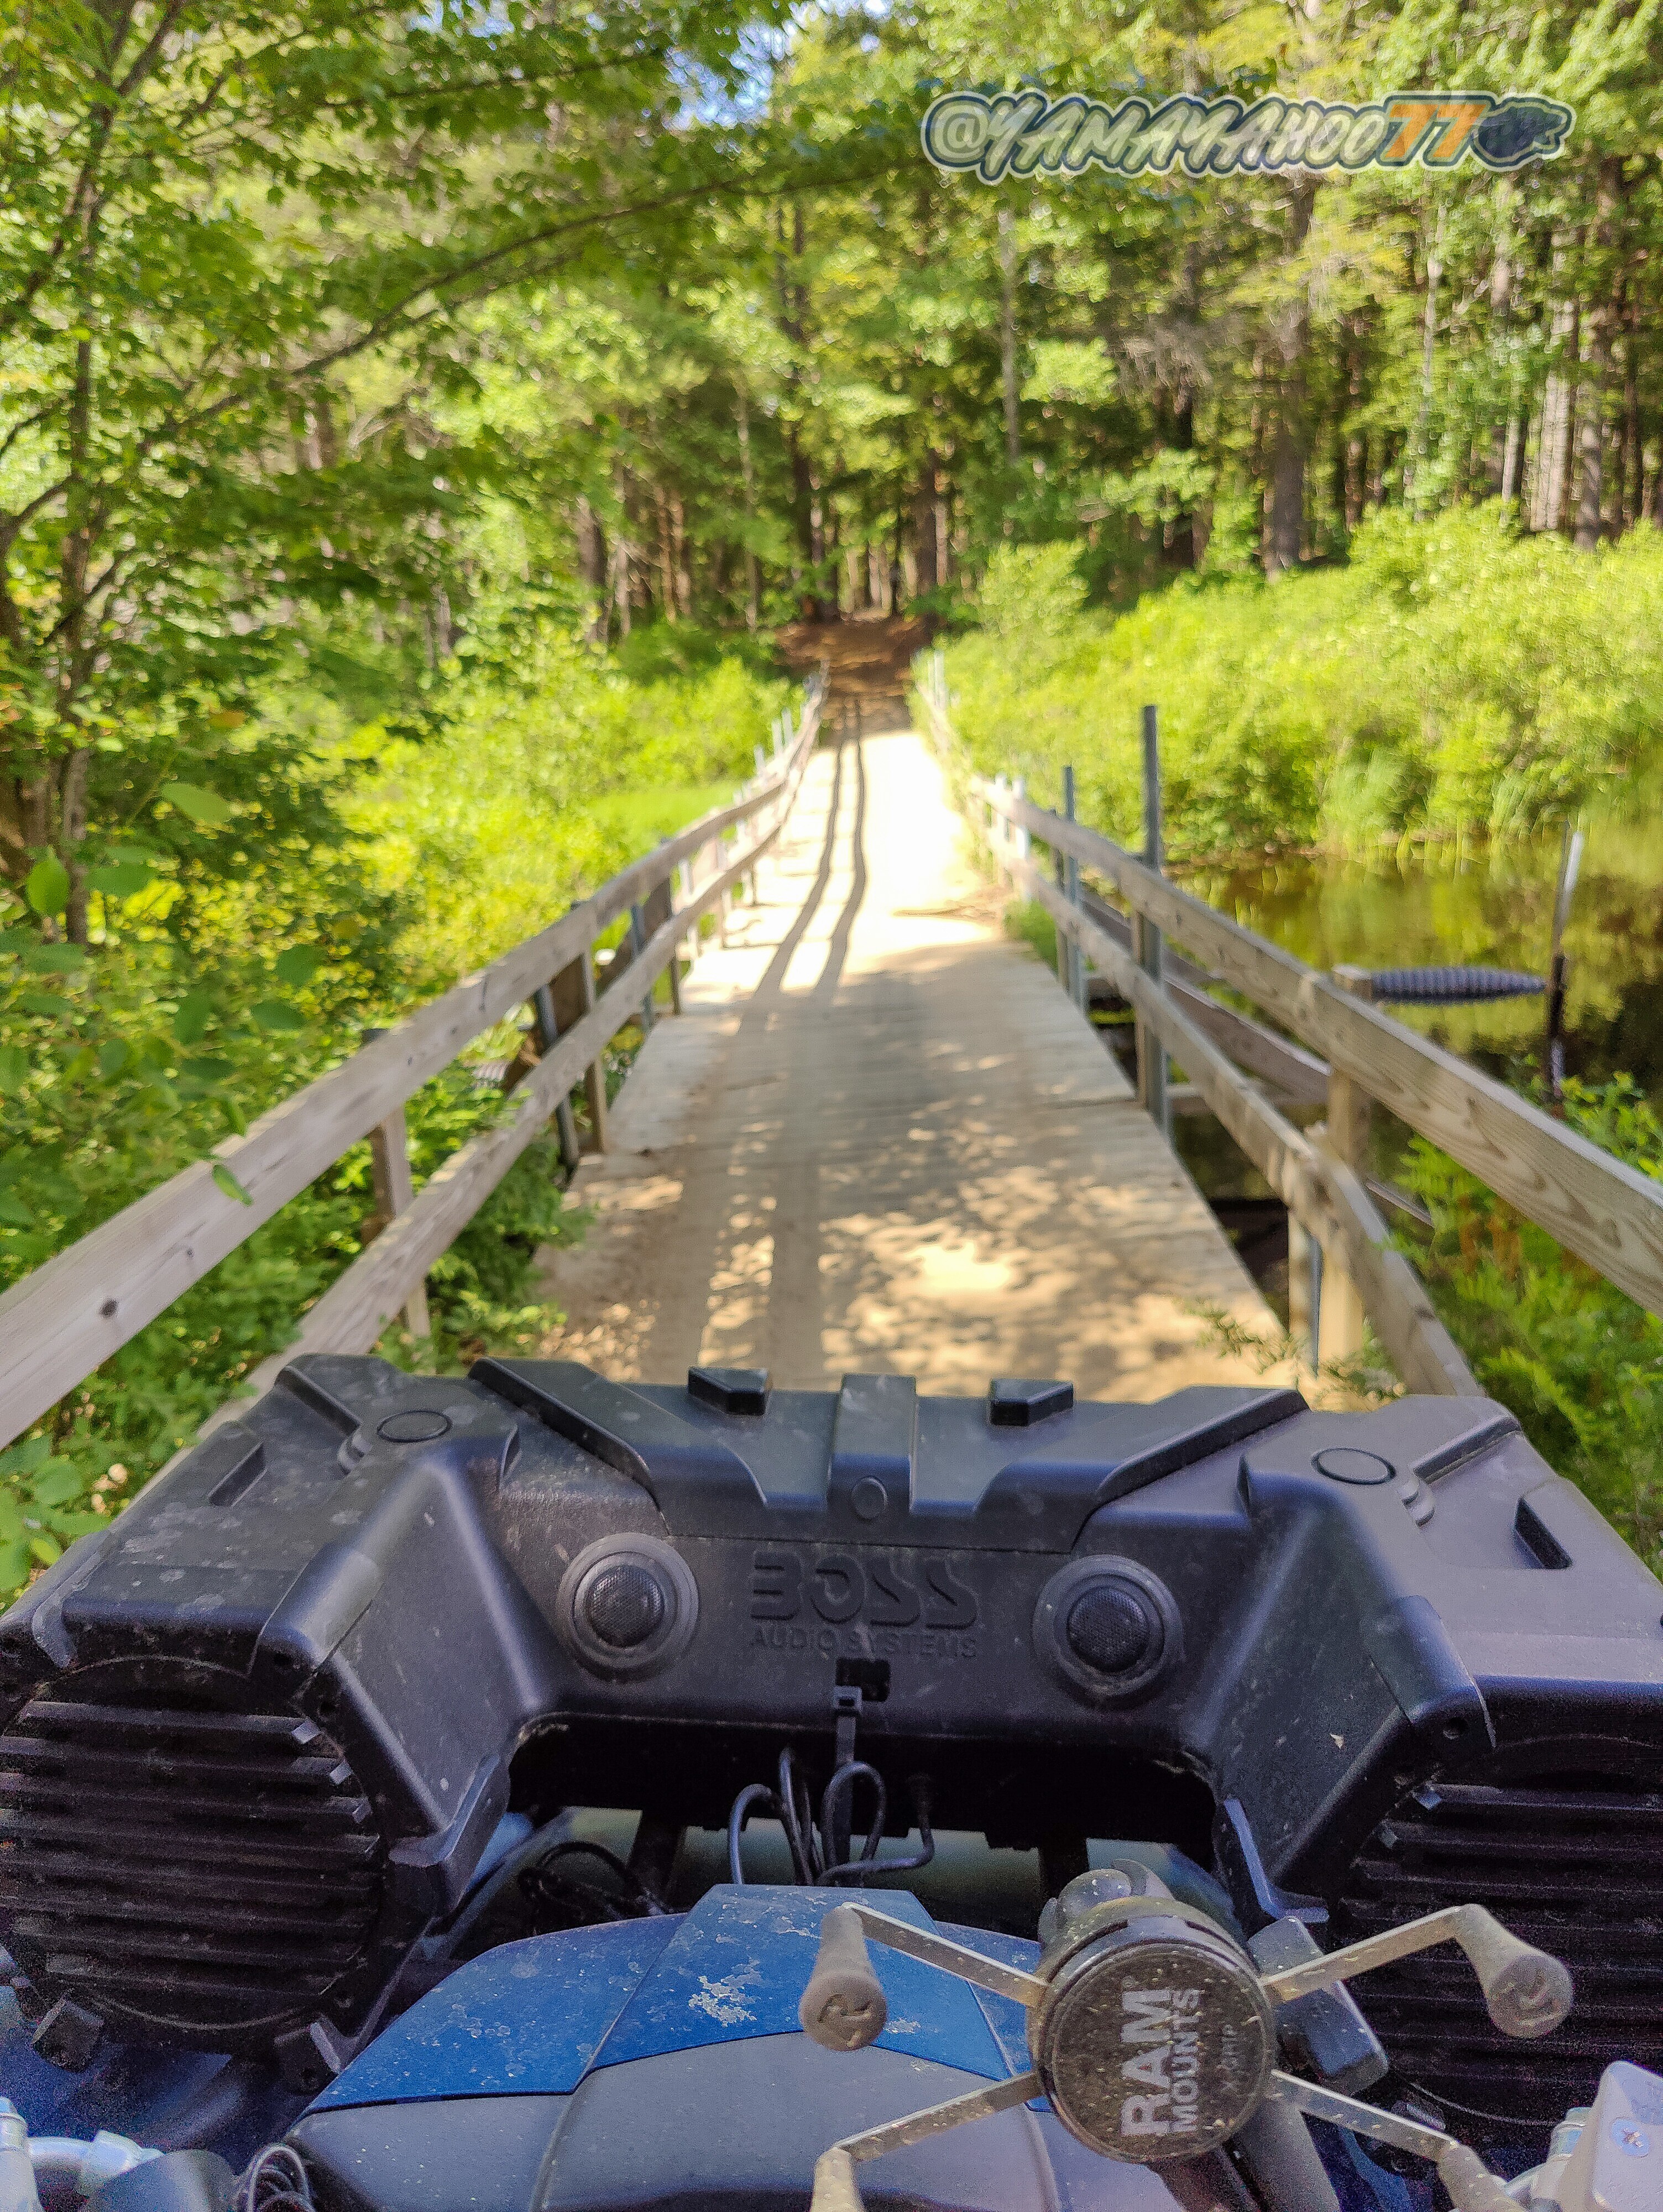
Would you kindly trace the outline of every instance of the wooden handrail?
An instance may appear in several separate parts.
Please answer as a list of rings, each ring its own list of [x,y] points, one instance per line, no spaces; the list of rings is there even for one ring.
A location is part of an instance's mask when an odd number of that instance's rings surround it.
[[[1524,1215],[1654,1313],[1663,1314],[1663,1184],[1617,1159],[1499,1083],[1161,877],[1107,838],[980,777],[970,788],[994,812],[1104,878],[1126,903],[1185,945],[1221,981],[1252,999],[1406,1123],[1448,1153]]]
[[[1150,976],[1129,951],[1024,858],[1001,853],[998,858],[1026,894],[1046,909],[1059,931],[1089,954],[1183,1068],[1216,1115],[1301,1224],[1327,1250],[1338,1250],[1359,1290],[1381,1341],[1409,1389],[1433,1395],[1483,1395],[1480,1387],[1435,1313],[1415,1271],[1392,1243],[1389,1232],[1359,1179],[1350,1168],[1288,1122],[1209,1037],[1163,983]]]
[[[588,957],[597,937],[705,846],[775,805],[775,822],[673,920],[672,945],[774,837],[816,738],[822,685],[810,683],[801,732],[770,774],[734,802],[709,814],[626,867],[563,916],[362,1047],[339,1066],[274,1106],[252,1124],[51,1259],[0,1296],[0,1447],[16,1437],[457,1057],[471,1040],[524,1003],[569,963]],[[601,1041],[630,1019],[636,976],[568,1034]],[[562,1038],[549,1063],[579,1068],[601,1048],[592,1041],[582,1056]],[[471,1212],[535,1131],[535,1124],[476,1196]],[[229,1170],[247,1202],[215,1182],[215,1166]],[[393,1237],[396,1223],[372,1244],[367,1260]],[[520,1087],[539,1100],[549,1086],[533,1081]],[[389,1261],[406,1244],[403,1236],[389,1245]],[[521,1109],[507,1127],[523,1128]]]

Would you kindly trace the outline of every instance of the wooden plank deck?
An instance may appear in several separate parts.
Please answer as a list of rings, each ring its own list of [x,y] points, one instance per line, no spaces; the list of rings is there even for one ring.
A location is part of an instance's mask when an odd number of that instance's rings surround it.
[[[677,1381],[695,1361],[768,1367],[780,1387],[833,1388],[845,1371],[912,1372],[929,1390],[980,1394],[993,1374],[1067,1376],[1083,1395],[1149,1399],[1192,1382],[1260,1379],[1205,1344],[1195,1304],[1220,1305],[1261,1335],[1274,1321],[1185,1171],[1133,1099],[1118,1066],[1042,964],[1002,933],[998,900],[967,866],[962,830],[921,738],[902,732],[822,750],[761,883],[758,905],[737,909],[728,949],[707,948],[683,989],[684,1016],[659,1022],[612,1112],[612,1152],[584,1163],[573,1196],[596,1213],[582,1244],[547,1255],[543,1287],[568,1320],[546,1349],[628,1378]]]

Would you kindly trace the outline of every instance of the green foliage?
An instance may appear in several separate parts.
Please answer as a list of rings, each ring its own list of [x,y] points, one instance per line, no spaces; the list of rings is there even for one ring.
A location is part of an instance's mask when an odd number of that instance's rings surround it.
[[[702,0],[552,9],[520,0],[461,0],[424,12],[371,0],[140,0],[112,10],[48,0],[6,16],[0,303],[0,874],[86,943],[92,872],[130,865],[112,847],[140,835],[185,878],[235,883],[289,830],[327,841],[328,821],[287,744],[250,715],[251,694],[293,660],[308,619],[428,600],[453,573],[451,534],[489,483],[516,488],[515,458],[493,424],[474,416],[479,305],[503,289],[585,264],[604,238],[652,261],[670,258],[705,200],[735,185],[731,103],[749,78],[748,44],[776,9]],[[363,667],[343,637],[326,645],[349,669]]]
[[[1425,1201],[1435,1224],[1429,1236],[1401,1239],[1425,1277],[1437,1309],[1484,1389],[1516,1414],[1532,1441],[1559,1471],[1573,1478],[1658,1572],[1663,1566],[1663,1323],[1562,1248],[1425,1140],[1416,1138],[1400,1176]],[[1569,1125],[1651,1176],[1663,1179],[1663,1125],[1636,1085],[1620,1077],[1599,1087],[1567,1083],[1564,1108]]]
[[[1272,587],[1255,579],[1174,586],[1116,620],[1083,609],[1077,556],[1068,546],[1013,547],[993,555],[981,592],[982,629],[948,652],[955,720],[976,767],[1026,772],[1036,797],[1055,794],[1065,762],[1077,768],[1082,815],[1121,838],[1137,836],[1141,817],[1140,705],[1160,706],[1165,811],[1170,843],[1189,855],[1322,842],[1356,848],[1417,829],[1525,835],[1659,758],[1663,723],[1663,637],[1655,612],[1663,587],[1663,536],[1645,531],[1585,557],[1556,538],[1516,538],[1489,507],[1417,523],[1399,512],[1381,515],[1358,533],[1349,567],[1286,577]]]
[[[66,1542],[100,1524],[100,1517],[192,1438],[198,1424],[230,1396],[250,1369],[295,1336],[303,1311],[364,1247],[374,1228],[369,1148],[361,1143],[89,1376],[38,1433],[0,1455],[0,1603]],[[434,1337],[419,1343],[394,1330],[386,1350],[409,1365],[459,1367],[484,1350],[519,1348],[547,1330],[551,1316],[530,1296],[538,1247],[569,1239],[581,1224],[563,1208],[559,1155],[552,1140],[538,1139],[528,1148],[428,1279]],[[413,1177],[418,1188],[457,1146],[497,1121],[506,1104],[495,1086],[476,1091],[465,1066],[457,1066],[428,1085],[408,1103],[407,1122]]]
[[[269,854],[256,896],[229,885],[204,898],[187,941],[149,921],[167,878],[155,875],[123,906],[111,891],[91,948],[48,939],[37,916],[0,931],[0,1284],[10,1283],[343,1058],[363,1031],[537,929],[659,839],[730,796],[792,692],[733,657],[695,656],[700,672],[634,684],[545,621],[521,635],[519,655],[452,664],[419,741],[366,730],[339,750],[359,789],[331,830],[333,860]],[[262,1359],[292,1339],[305,1310],[362,1249],[373,1227],[368,1146],[361,1144],[88,1378],[0,1469],[0,1599],[85,1518],[133,1493]],[[551,1140],[530,1146],[428,1278],[433,1340],[389,1332],[389,1355],[426,1367],[537,1341],[553,1318],[532,1295],[537,1249],[574,1233]],[[458,1066],[425,1087],[406,1108],[416,1185],[503,1109],[501,1093]],[[213,1180],[229,1198],[248,1200],[231,1162],[215,1160]],[[519,1034],[509,1027],[473,1048],[513,1056]],[[326,911],[355,877],[356,911]],[[47,1459],[52,1495],[36,1492]]]
[[[442,732],[421,743],[404,741],[383,752],[379,776],[350,810],[368,852],[372,883],[420,915],[403,942],[407,972],[446,982],[517,942],[648,846],[724,799],[754,771],[754,747],[768,744],[771,722],[793,696],[786,684],[755,674],[741,658],[699,659],[699,673],[634,684],[567,636],[547,626],[529,641],[512,677],[489,667],[458,677]]]

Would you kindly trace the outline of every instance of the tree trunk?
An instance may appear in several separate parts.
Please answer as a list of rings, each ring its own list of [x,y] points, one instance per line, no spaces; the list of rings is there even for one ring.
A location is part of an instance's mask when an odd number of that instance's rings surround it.
[[[1423,313],[1420,404],[1417,425],[1414,467],[1415,507],[1417,514],[1425,511],[1427,486],[1425,480],[1429,469],[1432,405],[1435,378],[1438,299],[1442,272],[1443,206],[1439,204],[1425,264],[1426,286]]]
[[[681,617],[691,621],[693,613],[692,584],[686,535],[684,505],[678,493],[671,493],[669,499],[669,508],[675,606]]]
[[[1562,233],[1554,237],[1552,268],[1553,307],[1550,337],[1556,363],[1545,386],[1531,527],[1537,532],[1557,531],[1563,525],[1568,489],[1575,389],[1575,369],[1579,331],[1579,307],[1570,274],[1571,241]]]
[[[1267,574],[1275,575],[1299,564],[1303,547],[1305,477],[1308,441],[1306,367],[1310,328],[1308,290],[1302,282],[1278,336],[1282,369],[1278,396],[1272,472],[1272,497],[1265,565]],[[1314,210],[1316,181],[1308,179],[1296,185],[1290,195],[1290,258],[1302,250]]]
[[[1020,424],[1018,410],[1015,313],[1016,249],[1014,219],[1009,207],[1001,206],[998,212],[998,254],[1001,276],[1001,366],[1004,420],[1006,461],[1014,467],[1020,459]]]
[[[1617,513],[1618,531],[1626,531],[1636,523],[1643,509],[1642,480],[1643,444],[1639,393],[1639,320],[1637,302],[1630,288],[1625,302],[1623,480]]]
[[[925,457],[913,503],[913,576],[909,584],[909,594],[924,594],[932,591],[943,580],[938,563],[937,514],[938,479],[938,457],[932,448]]]
[[[1345,442],[1344,506],[1347,534],[1356,532],[1362,519],[1367,480],[1368,435],[1356,423],[1365,393],[1364,342],[1365,326],[1363,317],[1355,315],[1350,322],[1346,358],[1347,415],[1350,418]]]
[[[70,873],[71,888],[65,917],[66,935],[70,943],[85,947],[88,941],[88,896],[85,866],[79,854],[88,827],[88,792],[91,753],[88,747],[77,747],[68,755],[61,769],[59,821],[61,848]]]
[[[755,481],[750,426],[748,397],[743,386],[736,386],[736,405],[744,510],[748,524],[754,521],[756,510]],[[758,563],[752,546],[748,540],[744,550],[747,629],[755,633],[760,622],[760,596]]]
[[[1522,462],[1527,428],[1527,417],[1515,411],[1508,419],[1498,494],[1503,503],[1511,503],[1519,498]]]
[[[868,546],[868,594],[870,604],[886,617],[892,612],[892,568],[890,553],[887,545],[873,543]]]
[[[592,646],[604,646],[607,629],[606,595],[608,574],[607,550],[602,528],[588,498],[580,494],[576,505],[576,540],[580,574],[586,591],[584,641]]]
[[[1605,447],[1605,394],[1610,364],[1610,331],[1607,309],[1602,306],[1590,317],[1587,368],[1581,392],[1581,416],[1577,438],[1577,483],[1574,542],[1579,550],[1591,551],[1598,545],[1601,535]]]

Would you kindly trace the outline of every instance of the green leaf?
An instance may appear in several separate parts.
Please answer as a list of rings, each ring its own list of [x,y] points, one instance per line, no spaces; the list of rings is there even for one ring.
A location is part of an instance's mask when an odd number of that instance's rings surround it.
[[[43,1565],[52,1565],[62,1556],[62,1547],[52,1535],[43,1531],[30,1538],[28,1548],[35,1561]]]
[[[269,1000],[256,1003],[250,1010],[251,1018],[261,1029],[270,1033],[291,1033],[303,1030],[306,1026],[305,1019],[298,1012],[281,1000]]]
[[[47,973],[67,974],[79,971],[88,965],[88,954],[76,945],[38,943],[23,953],[22,963],[25,972],[34,974]]]
[[[215,1162],[212,1170],[212,1179],[218,1188],[226,1195],[235,1199],[245,1205],[252,1205],[253,1200],[228,1166],[222,1162]]]
[[[100,1074],[106,1080],[119,1075],[131,1057],[131,1048],[124,1039],[114,1038],[106,1042],[99,1048],[98,1063]]]
[[[48,1509],[64,1506],[81,1495],[84,1487],[82,1474],[70,1461],[57,1459],[50,1462],[31,1484],[31,1495],[37,1504]]]
[[[30,907],[39,915],[50,917],[63,913],[69,901],[70,884],[68,872],[55,854],[48,854],[35,864],[24,885],[25,896]]]
[[[177,781],[170,781],[161,786],[160,795],[168,799],[179,811],[200,825],[218,828],[233,819],[233,809],[230,804],[215,792],[196,785]]]
[[[96,1056],[90,1045],[83,1045],[64,1062],[61,1073],[65,1083],[79,1085],[93,1073],[96,1066]]]
[[[11,1191],[0,1191],[0,1224],[23,1229],[33,1229],[36,1224],[35,1217],[26,1205]]]
[[[248,1126],[246,1114],[237,1100],[220,1093],[215,1102],[229,1127],[239,1135],[246,1133]]]
[[[35,1437],[16,1443],[0,1455],[0,1474],[8,1476],[25,1475],[31,1476],[39,1472],[52,1456],[52,1445],[49,1437]]]
[[[14,1590],[24,1582],[29,1572],[32,1563],[25,1540],[21,1537],[9,1540],[0,1540],[0,1591]]]
[[[108,897],[124,898],[131,896],[146,888],[155,879],[152,869],[138,862],[126,862],[103,866],[88,870],[87,880],[90,888]]]
[[[29,1056],[22,1048],[11,1045],[0,1046],[0,1092],[15,1093],[21,1090],[30,1073]]]
[[[188,994],[180,1002],[175,1014],[173,1027],[174,1038],[182,1045],[189,1047],[199,1042],[209,1026],[213,1014],[213,1001],[208,991],[199,988]]]
[[[325,956],[320,948],[309,945],[294,945],[285,950],[276,960],[275,971],[277,981],[287,987],[300,987],[307,983],[322,963]]]
[[[200,1084],[213,1085],[224,1081],[235,1073],[234,1063],[224,1058],[204,1056],[190,1059],[183,1063],[178,1071],[179,1077]]]
[[[25,1009],[44,1018],[57,1019],[71,1019],[76,1010],[72,1002],[63,996],[26,988],[20,994],[20,1001]]]
[[[39,933],[33,926],[16,925],[0,932],[0,953],[14,954],[32,949],[40,942]]]

